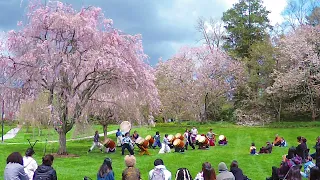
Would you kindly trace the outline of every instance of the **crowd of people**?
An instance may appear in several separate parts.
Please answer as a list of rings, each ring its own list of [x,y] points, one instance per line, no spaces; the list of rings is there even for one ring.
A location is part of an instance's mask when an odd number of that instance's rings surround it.
[[[297,137],[298,146],[288,148],[288,153],[283,156],[279,167],[273,166],[271,177],[267,177],[266,180],[302,180],[302,177],[312,180],[320,180],[320,136],[316,138],[316,143],[314,147],[315,152],[311,153],[307,145],[307,139],[301,136]],[[154,168],[148,172],[149,180],[169,180],[173,179],[180,180],[187,180],[191,179],[198,180],[248,180],[249,178],[243,174],[242,170],[238,167],[238,162],[234,160],[231,164],[229,170],[225,162],[220,162],[217,168],[217,173],[209,162],[203,163],[200,172],[193,177],[187,168],[180,168],[176,171],[175,176],[167,169],[162,159],[156,159],[154,162]],[[51,155],[47,155],[42,158],[42,164],[38,166],[33,157],[35,152],[32,148],[28,148],[23,158],[19,152],[14,152],[9,155],[7,159],[7,164],[4,173],[4,180],[11,180],[15,179],[24,180],[38,180],[42,179],[53,180],[57,179],[56,171],[52,167],[54,157]],[[140,137],[136,130],[131,137],[128,132],[118,140],[117,145],[122,147],[122,156],[126,148],[130,153],[123,158],[127,168],[123,170],[122,177],[123,180],[141,180],[141,174],[138,168],[135,167],[136,163],[136,159],[134,155],[133,146],[135,142]],[[266,141],[266,146],[260,148],[259,152],[256,151],[255,142],[250,145],[250,155],[256,155],[266,153],[272,153],[272,149],[276,146],[287,147],[287,143],[284,138],[277,135],[272,143]],[[112,167],[112,160],[109,158],[105,158],[96,176],[98,180],[112,180],[116,179]],[[160,134],[158,130],[154,136],[154,143],[149,146],[153,148],[159,147],[163,153],[170,152],[170,142],[168,138],[168,134],[165,134],[162,143],[160,141]],[[198,132],[194,126],[190,131],[187,129],[184,134],[184,148],[187,149],[189,145],[194,150],[196,139]],[[96,132],[93,139],[93,144],[88,152],[90,152],[97,146],[102,152],[102,145],[99,140],[99,134]],[[209,145],[215,145],[215,133],[210,129],[206,136],[209,140]],[[227,144],[226,138],[219,138],[221,145]],[[117,134],[117,139],[120,134]],[[201,144],[198,148],[201,149]]]
[[[57,177],[56,172],[52,167],[53,162],[54,158],[52,155],[45,155],[42,159],[42,163],[39,167],[36,162],[33,158],[34,151],[32,148],[28,148],[26,152],[24,157],[18,152],[14,152],[10,154],[7,158],[7,164],[4,171],[4,180],[57,180]]]

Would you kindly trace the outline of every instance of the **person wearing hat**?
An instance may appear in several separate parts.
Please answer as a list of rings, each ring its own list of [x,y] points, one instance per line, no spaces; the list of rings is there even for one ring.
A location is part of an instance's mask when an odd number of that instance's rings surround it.
[[[227,167],[225,163],[224,162],[220,162],[218,166],[219,174],[217,176],[217,180],[235,180],[235,178],[232,172],[229,172]]]
[[[141,179],[140,174],[140,173],[139,169],[138,169],[134,167],[136,164],[136,158],[132,155],[126,155],[124,159],[125,163],[127,167],[122,173],[122,180],[139,180]]]
[[[271,153],[272,151],[272,149],[273,145],[268,141],[265,143],[268,144],[264,147],[260,148],[259,154],[264,153]]]
[[[116,179],[114,177],[114,173],[112,169],[112,160],[109,158],[105,158],[107,159],[104,159],[103,163],[100,168],[97,174],[97,180],[112,180]]]
[[[28,148],[26,151],[25,156],[23,158],[23,164],[25,173],[28,175],[29,179],[30,180],[34,179],[33,178],[34,173],[38,167],[37,163],[32,156],[33,156],[35,152],[34,152],[33,148]]]

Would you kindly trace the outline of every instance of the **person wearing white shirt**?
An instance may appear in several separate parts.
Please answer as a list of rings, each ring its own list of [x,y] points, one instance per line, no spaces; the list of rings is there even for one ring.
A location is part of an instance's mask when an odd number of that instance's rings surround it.
[[[33,157],[32,157],[35,152],[34,151],[32,148],[28,148],[26,151],[25,156],[23,158],[23,164],[25,173],[28,175],[29,179],[30,180],[34,179],[33,178],[34,173],[38,167],[37,163]]]
[[[154,162],[154,169],[150,170],[149,173],[149,180],[156,180],[161,179],[170,180],[172,179],[171,174],[171,172],[165,168],[164,163],[162,159],[156,159]]]
[[[194,126],[191,130],[191,134],[192,142],[194,143],[196,139],[197,133],[198,135],[198,131]]]

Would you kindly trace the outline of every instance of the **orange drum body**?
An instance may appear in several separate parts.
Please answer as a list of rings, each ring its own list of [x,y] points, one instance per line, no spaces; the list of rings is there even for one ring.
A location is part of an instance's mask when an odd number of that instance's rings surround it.
[[[112,140],[108,143],[107,148],[114,149],[116,147],[116,143]]]
[[[199,142],[205,145],[209,144],[209,142],[208,138],[204,137],[206,136],[202,136],[199,138]]]
[[[184,148],[184,142],[182,140],[178,139],[176,139],[173,143],[173,144],[175,147]]]
[[[148,137],[147,135],[145,139],[149,141],[149,145],[153,145],[154,143],[154,138],[152,136],[148,135]]]
[[[145,140],[142,145],[144,148],[148,148],[149,144],[149,141],[147,140]]]

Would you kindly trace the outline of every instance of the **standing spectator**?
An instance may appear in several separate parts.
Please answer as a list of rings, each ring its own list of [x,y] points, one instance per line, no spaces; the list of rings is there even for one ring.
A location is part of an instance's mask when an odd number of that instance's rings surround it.
[[[230,172],[232,172],[233,176],[234,174],[235,180],[246,180],[248,179],[247,176],[244,175],[242,170],[238,167],[238,163],[235,159],[234,162],[233,160],[230,166]]]
[[[49,180],[57,180],[57,178],[56,171],[51,167],[53,163],[54,157],[51,155],[47,155],[42,158],[42,165],[39,166],[35,172],[33,178],[33,180],[44,180],[42,179]]]
[[[175,180],[192,180],[192,177],[188,169],[186,168],[179,168],[177,171]]]
[[[95,131],[95,134],[93,140],[93,144],[89,150],[87,151],[90,152],[96,147],[98,147],[102,153],[102,148],[103,146],[99,141],[100,136],[99,135],[98,131]]]
[[[311,167],[310,174],[309,180],[320,180],[320,171],[319,167],[316,166],[312,168]]]
[[[29,178],[29,180],[32,180],[33,178],[34,173],[38,167],[37,163],[34,159],[33,157],[32,157],[35,152],[34,152],[33,148],[28,148],[26,152],[24,158],[23,156],[24,170],[25,171]]]
[[[286,180],[302,180],[302,177],[300,173],[301,166],[299,164],[298,166],[294,166],[289,170]]]
[[[124,150],[127,149],[128,149],[128,150],[130,154],[130,155],[134,155],[134,153],[132,147],[132,143],[133,143],[130,137],[129,133],[128,131],[125,135],[125,136],[122,140],[122,155],[124,155]]]
[[[121,144],[123,136],[121,131],[120,130],[119,128],[116,133],[117,142],[117,146],[120,147],[121,147]]]
[[[197,175],[195,179],[196,180],[216,180],[216,176],[214,168],[212,168],[211,164],[208,162],[206,162],[202,164],[202,171],[199,173]]]
[[[114,175],[114,173],[112,169],[112,160],[110,158],[106,158],[101,166],[97,175],[97,180],[115,180]]]
[[[154,169],[150,170],[149,175],[149,180],[171,180],[171,172],[167,170],[162,159],[156,159],[154,162]]]
[[[12,152],[7,158],[7,164],[4,171],[4,180],[29,180],[28,175],[25,173],[23,165],[23,158],[19,152]]]
[[[220,162],[218,166],[219,174],[217,176],[217,180],[235,180],[235,179],[234,175],[230,172],[229,172],[225,163],[224,162]]]
[[[123,172],[122,175],[122,180],[139,180],[141,179],[140,174],[140,173],[139,169],[138,169],[134,167],[136,163],[136,158],[132,155],[126,155],[124,159],[125,161],[125,163],[127,167]]]

